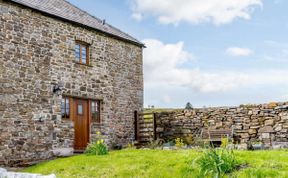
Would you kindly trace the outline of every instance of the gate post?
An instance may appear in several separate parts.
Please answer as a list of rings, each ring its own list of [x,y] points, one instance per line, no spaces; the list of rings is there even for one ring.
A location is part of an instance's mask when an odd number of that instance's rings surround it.
[[[135,141],[136,141],[140,140],[138,139],[139,135],[138,120],[138,112],[136,111],[134,111],[134,127],[135,131],[134,129],[135,135]]]
[[[153,134],[154,138],[153,136],[154,140],[157,140],[157,122],[156,121],[157,117],[157,113],[153,113]]]

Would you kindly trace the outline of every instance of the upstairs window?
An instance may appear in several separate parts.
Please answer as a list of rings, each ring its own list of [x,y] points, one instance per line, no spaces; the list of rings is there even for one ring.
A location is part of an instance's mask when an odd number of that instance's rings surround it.
[[[92,120],[93,122],[100,123],[100,101],[91,101],[91,106]]]
[[[69,119],[70,117],[70,101],[68,97],[64,97],[62,98],[61,107],[61,114],[63,119]]]
[[[82,42],[76,42],[75,49],[75,61],[80,64],[88,65],[89,63],[89,45]]]

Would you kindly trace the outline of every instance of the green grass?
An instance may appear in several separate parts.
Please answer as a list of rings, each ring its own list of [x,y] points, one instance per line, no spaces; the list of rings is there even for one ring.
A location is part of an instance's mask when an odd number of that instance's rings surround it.
[[[48,174],[54,173],[60,178],[78,178],[111,177],[124,177],[159,178],[163,177],[168,178],[182,178],[197,177],[199,170],[194,160],[199,157],[203,152],[196,150],[179,150],[175,151],[161,150],[131,150],[114,151],[109,153],[109,155],[99,156],[93,156],[79,155],[68,158],[63,158],[39,164],[25,169],[25,172]],[[283,150],[281,151],[235,151],[236,159],[243,163],[247,163],[249,165],[227,176],[227,177],[260,178],[284,178],[288,177],[288,150]]]

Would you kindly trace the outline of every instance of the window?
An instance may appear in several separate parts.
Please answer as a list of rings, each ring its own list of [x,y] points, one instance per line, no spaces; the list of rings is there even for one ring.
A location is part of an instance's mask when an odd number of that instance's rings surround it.
[[[76,62],[81,64],[88,65],[89,63],[89,45],[82,42],[76,42],[75,51],[75,58],[76,58],[75,60]]]
[[[91,105],[92,121],[95,122],[100,123],[100,101],[91,101]]]
[[[64,97],[62,98],[61,107],[61,112],[62,118],[67,119],[71,118],[70,117],[70,102],[68,97]]]
[[[78,103],[78,105],[77,109],[78,107],[77,111],[78,115],[83,115],[83,107],[82,103]]]

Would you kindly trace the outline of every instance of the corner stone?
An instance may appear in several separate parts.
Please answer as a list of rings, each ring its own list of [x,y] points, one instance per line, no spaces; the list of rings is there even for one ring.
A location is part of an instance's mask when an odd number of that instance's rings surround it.
[[[57,148],[59,149],[55,149],[52,151],[54,156],[59,157],[68,157],[73,155],[74,151],[74,149],[72,148]]]

